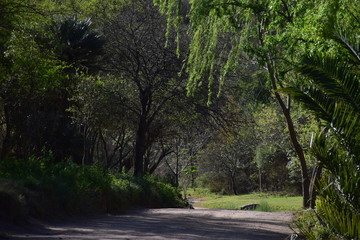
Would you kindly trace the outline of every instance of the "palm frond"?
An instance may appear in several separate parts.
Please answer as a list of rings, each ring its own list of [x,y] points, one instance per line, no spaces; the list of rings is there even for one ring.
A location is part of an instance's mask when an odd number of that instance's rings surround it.
[[[78,20],[76,16],[71,16],[63,18],[57,20],[59,21],[53,23],[52,30],[56,36],[59,42],[55,44],[58,54],[62,60],[79,68],[96,69],[98,68],[98,59],[102,52],[104,47],[105,41],[97,32],[91,29],[91,22],[90,18],[83,20]]]
[[[286,93],[290,95],[295,99],[301,102],[305,107],[311,111],[319,118],[327,122],[332,122],[332,118],[333,118],[332,114],[334,111],[335,106],[335,102],[321,91],[317,89],[312,87],[308,87],[302,90],[295,88],[290,87],[288,88],[284,88],[277,90]]]
[[[323,121],[324,125],[331,129],[342,139],[342,143],[347,147],[350,152],[357,152],[357,150],[359,145],[357,140],[359,140],[358,136],[360,132],[360,125],[359,120],[360,116],[360,112],[355,111],[352,106],[346,103],[342,102],[337,102],[331,97],[325,94],[321,90],[312,87],[308,87],[303,90],[301,90],[294,88],[286,88],[278,90],[284,92],[290,95],[295,99],[301,102],[304,106],[306,108],[313,112],[314,115]]]
[[[354,46],[344,37],[337,39],[355,60],[326,57],[319,55],[304,57],[303,64],[298,71],[309,78],[310,87],[303,90],[287,89],[286,92],[293,95],[325,122],[326,129],[316,135],[311,148],[311,152],[325,169],[326,173],[319,185],[316,211],[320,222],[328,230],[342,239],[360,239],[360,157],[360,93],[359,74],[352,64],[360,65],[360,45]]]
[[[312,83],[326,94],[330,96],[346,102],[352,105],[355,110],[360,112],[360,92],[359,79],[357,75],[351,71],[344,61],[338,60],[340,59],[318,56],[317,56],[303,58],[304,65],[298,69],[299,72],[306,76],[310,78]]]
[[[325,179],[324,177],[321,185],[324,189],[321,189],[318,201],[317,208],[318,215],[322,222],[325,222],[331,230],[335,232],[337,236],[342,236],[341,240],[342,239],[360,239],[360,230],[359,225],[360,219],[360,215],[358,211],[354,211],[355,209],[349,201],[347,201],[343,194],[339,194],[338,187],[336,183],[336,179],[331,178]]]
[[[356,140],[358,134],[359,136],[360,130],[360,125],[359,120],[360,116],[360,112],[354,110],[350,105],[340,102],[339,101],[334,109],[333,116],[333,120],[331,124],[332,124],[334,128],[337,132],[344,140],[348,142],[348,145],[353,145],[354,147],[354,143],[357,147]]]
[[[319,196],[317,202],[317,215],[321,223],[325,223],[329,229],[337,235],[346,237],[343,239],[359,239],[360,233],[359,225],[360,215],[360,191],[358,191],[360,184],[360,176],[353,157],[347,157],[345,152],[341,151],[337,146],[337,142],[325,129],[315,137],[313,146],[311,148],[312,153],[328,171],[326,173],[323,177],[318,186]]]
[[[346,36],[343,32],[342,34],[338,34],[336,38],[334,39],[336,40],[346,48],[354,58],[354,60],[358,63],[356,64],[360,64],[360,41],[353,41],[346,37]]]

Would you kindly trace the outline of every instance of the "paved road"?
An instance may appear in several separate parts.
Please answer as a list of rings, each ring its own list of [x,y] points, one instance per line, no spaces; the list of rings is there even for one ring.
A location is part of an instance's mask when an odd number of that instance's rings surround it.
[[[291,234],[291,229],[287,226],[293,214],[284,212],[278,213],[272,213],[249,211],[221,210],[199,209],[148,209],[146,210],[134,210],[120,215],[112,216],[105,215],[85,220],[75,220],[58,223],[51,223],[41,224],[42,227],[28,229],[29,233],[11,233],[12,239],[28,239],[53,240],[57,239],[86,240],[93,240],[97,239],[108,240],[121,239],[144,240],[178,240],[182,239],[193,240],[197,240],[201,239],[208,240],[212,239],[221,240],[237,239],[238,240],[283,240]]]

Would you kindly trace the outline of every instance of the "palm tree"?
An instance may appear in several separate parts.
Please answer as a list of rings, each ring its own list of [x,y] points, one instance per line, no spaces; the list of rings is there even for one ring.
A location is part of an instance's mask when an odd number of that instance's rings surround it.
[[[68,16],[53,23],[51,28],[54,38],[52,42],[57,57],[68,65],[64,72],[68,75],[68,80],[62,93],[58,100],[60,107],[57,112],[59,124],[59,136],[53,139],[57,139],[55,146],[61,146],[59,152],[64,151],[62,148],[68,149],[65,154],[60,154],[61,158],[69,155],[73,157],[75,161],[84,163],[86,154],[85,154],[87,138],[87,126],[78,126],[74,124],[71,114],[68,110],[71,106],[69,99],[74,95],[73,91],[79,82],[77,73],[95,74],[101,69],[100,64],[103,52],[105,41],[101,35],[91,27],[92,22],[90,18],[80,20],[75,16]],[[82,153],[78,150],[83,148]],[[91,159],[85,159],[88,161]]]
[[[50,27],[51,37],[50,41],[43,41],[47,39],[41,39],[44,45],[49,43],[48,47],[54,50],[55,57],[63,62],[65,66],[64,73],[67,77],[63,79],[55,91],[49,93],[49,101],[44,103],[45,106],[41,113],[45,116],[47,129],[43,134],[48,148],[52,150],[56,161],[60,161],[71,156],[76,162],[80,162],[83,158],[82,149],[86,140],[85,131],[75,124],[72,118],[72,113],[68,109],[74,105],[70,100],[79,81],[77,73],[93,74],[98,72],[100,68],[99,60],[102,56],[103,47],[105,42],[101,35],[92,28],[90,19],[80,20],[75,16],[62,17],[52,23]]]
[[[102,55],[105,42],[101,35],[95,31],[92,30],[91,25],[92,23],[90,18],[83,20],[78,20],[76,16],[70,16],[53,23],[52,30],[55,36],[54,43],[58,57],[65,62],[73,67],[73,69],[77,68],[92,72],[99,69],[99,57]]]
[[[346,59],[316,55],[304,58],[303,64],[298,71],[309,79],[309,87],[301,90],[293,88],[282,89],[299,100],[321,120],[323,130],[318,133],[311,147],[311,151],[325,171],[317,187],[319,192],[316,212],[320,223],[335,235],[342,239],[360,239],[360,132],[360,50],[360,45],[357,46],[344,37],[340,36],[336,39],[341,43],[345,51],[349,53]]]

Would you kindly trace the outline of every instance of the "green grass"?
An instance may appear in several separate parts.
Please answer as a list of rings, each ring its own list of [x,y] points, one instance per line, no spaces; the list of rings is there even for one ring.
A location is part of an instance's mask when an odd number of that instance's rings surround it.
[[[190,193],[191,197],[201,201],[201,202],[195,204],[195,207],[199,207],[217,209],[226,209],[239,210],[242,206],[247,204],[256,203],[260,204],[260,207],[255,210],[272,212],[273,211],[282,211],[297,210],[301,209],[302,205],[302,196],[282,196],[277,194],[261,193],[255,193],[240,195],[224,196],[215,194],[203,189],[191,189],[187,191]]]

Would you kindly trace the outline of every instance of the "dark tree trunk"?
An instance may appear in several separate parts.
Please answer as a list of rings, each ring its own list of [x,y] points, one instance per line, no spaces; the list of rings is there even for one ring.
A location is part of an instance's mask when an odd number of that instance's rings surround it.
[[[103,149],[105,157],[105,165],[107,168],[110,164],[110,160],[112,159],[110,159],[108,150],[106,141],[103,135],[101,129],[99,132],[99,137],[103,145]]]
[[[175,186],[178,187],[179,187],[179,176],[180,172],[179,165],[179,155],[177,150],[176,158],[176,162],[175,175]]]
[[[139,122],[138,128],[136,136],[135,154],[134,165],[134,175],[137,177],[142,177],[144,174],[144,156],[145,146],[146,130],[147,126],[146,121],[145,119],[141,119]]]
[[[290,111],[286,108],[279,95],[279,94],[276,93],[278,101],[283,111],[284,116],[285,116],[291,141],[293,145],[299,159],[301,168],[302,178],[302,185],[303,203],[303,207],[307,209],[310,205],[310,192],[309,194],[310,186],[310,179],[309,177],[307,165],[304,153],[302,148],[299,142],[298,141],[296,132],[293,123],[292,119],[290,115]]]
[[[259,191],[262,192],[263,192],[262,187],[262,179],[261,168],[259,168]]]
[[[1,158],[2,159],[6,158],[10,152],[11,146],[11,128],[10,124],[9,111],[7,106],[5,106],[4,109],[4,113],[6,128],[6,130],[2,145]]]
[[[291,141],[295,151],[299,159],[301,168],[302,178],[302,183],[303,205],[304,208],[308,208],[310,205],[310,192],[309,194],[310,186],[310,180],[306,161],[304,153],[302,147],[298,141],[297,136],[290,112],[290,106],[287,107],[280,95],[277,91],[278,76],[277,76],[275,63],[270,59],[268,59],[267,66],[273,90],[275,90],[275,96],[277,101],[280,106],[286,121]]]
[[[234,195],[238,195],[236,184],[235,174],[231,173],[231,178],[232,190],[234,194]]]

